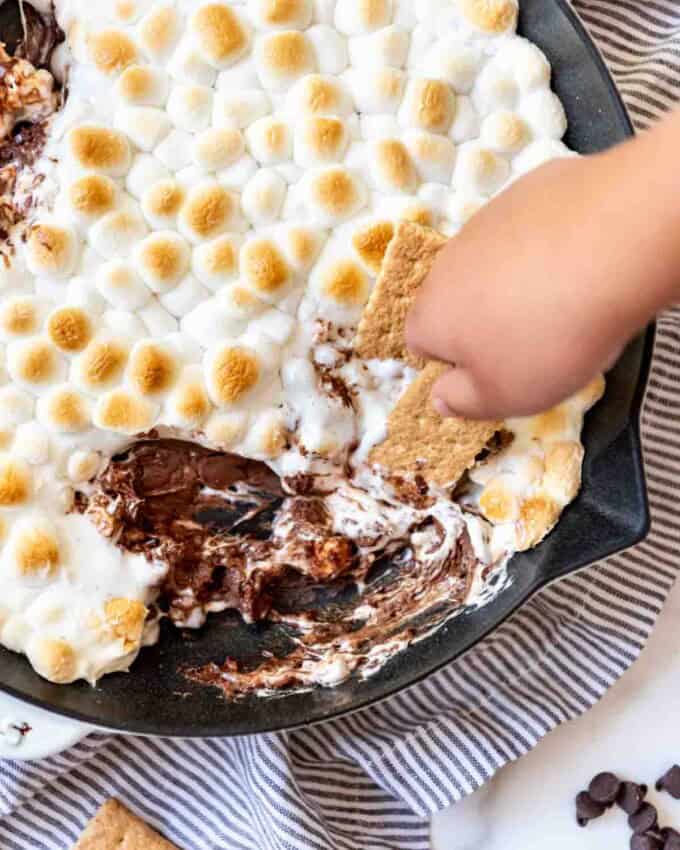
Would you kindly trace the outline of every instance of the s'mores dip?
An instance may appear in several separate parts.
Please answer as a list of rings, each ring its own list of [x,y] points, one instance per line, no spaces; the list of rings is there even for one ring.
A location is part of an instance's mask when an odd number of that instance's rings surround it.
[[[600,380],[541,417],[503,422],[442,421],[429,402],[429,389],[444,366],[418,360],[404,346],[405,315],[438,250],[478,209],[517,177],[548,159],[573,155],[563,143],[565,112],[550,88],[550,66],[540,50],[516,34],[518,0],[58,0],[23,5],[22,31],[0,56],[0,232],[3,262],[0,271],[0,502],[0,643],[26,656],[40,676],[61,684],[128,669],[143,646],[157,640],[159,619],[198,629],[213,612],[236,609],[247,623],[269,619],[287,627],[293,651],[245,673],[229,656],[191,674],[230,693],[335,684],[352,674],[365,676],[459,610],[492,598],[510,555],[539,543],[580,488],[582,416],[604,391]],[[329,611],[294,604],[322,588],[354,587],[352,600]]]

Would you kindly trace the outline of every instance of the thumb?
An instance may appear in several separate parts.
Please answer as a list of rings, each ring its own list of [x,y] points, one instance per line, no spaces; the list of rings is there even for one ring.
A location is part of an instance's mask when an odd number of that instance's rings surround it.
[[[432,403],[436,410],[444,417],[456,416],[463,416],[473,419],[493,418],[497,412],[486,398],[478,383],[470,372],[463,368],[455,367],[443,374],[435,383],[432,390]]]

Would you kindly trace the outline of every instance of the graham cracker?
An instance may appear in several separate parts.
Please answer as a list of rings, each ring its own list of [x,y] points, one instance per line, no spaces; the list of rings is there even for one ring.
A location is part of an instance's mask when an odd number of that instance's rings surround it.
[[[448,240],[436,231],[410,221],[400,221],[384,257],[380,273],[360,321],[354,346],[358,355],[365,359],[395,359],[404,361],[410,366],[421,369],[427,361],[410,353],[405,344],[405,333],[406,317],[418,290],[428,273],[438,252]]]
[[[180,850],[176,846],[165,839],[116,799],[109,799],[102,806],[90,822],[72,850]]]
[[[476,457],[503,423],[499,421],[475,421],[457,417],[442,417],[433,406],[430,396],[432,388],[438,377],[451,367],[434,361],[429,363],[406,390],[387,419],[387,438],[370,452],[369,461],[396,473],[418,473],[429,483],[445,486],[455,484],[467,469],[474,465]]]

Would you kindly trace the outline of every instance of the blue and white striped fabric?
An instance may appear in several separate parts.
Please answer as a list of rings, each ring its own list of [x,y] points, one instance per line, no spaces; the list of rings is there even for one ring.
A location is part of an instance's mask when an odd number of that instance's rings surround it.
[[[184,850],[218,848],[348,850],[424,850],[429,846],[427,816],[478,788],[503,765],[526,754],[550,729],[590,708],[638,656],[679,570],[680,518],[676,511],[680,474],[680,310],[660,319],[652,379],[642,420],[653,522],[650,538],[630,552],[612,558],[546,590],[472,652],[418,686],[370,710],[330,724],[289,733],[238,739],[187,742],[94,735],[64,754],[36,764],[0,763],[0,850],[63,850],[70,847],[101,802],[114,794]],[[676,0],[575,0],[575,4],[606,57],[637,125],[644,128],[680,97],[680,3]]]

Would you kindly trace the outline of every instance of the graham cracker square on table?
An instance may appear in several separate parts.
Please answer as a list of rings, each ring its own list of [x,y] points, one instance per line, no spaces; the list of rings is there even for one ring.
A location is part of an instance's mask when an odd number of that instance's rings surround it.
[[[176,846],[165,839],[116,799],[111,799],[104,803],[83,832],[73,850],[180,850]]]
[[[420,474],[428,482],[443,486],[455,484],[467,469],[474,465],[475,459],[503,424],[497,421],[476,421],[458,417],[442,417],[433,406],[430,396],[433,385],[439,376],[449,369],[448,365],[433,361],[429,363],[406,390],[387,419],[387,438],[370,452],[369,460],[394,472]]]
[[[384,257],[380,273],[360,321],[354,346],[359,356],[365,359],[398,359],[417,369],[422,368],[427,361],[409,352],[405,343],[405,333],[406,317],[418,290],[428,273],[438,252],[447,242],[447,238],[436,231],[409,221],[400,221]]]

